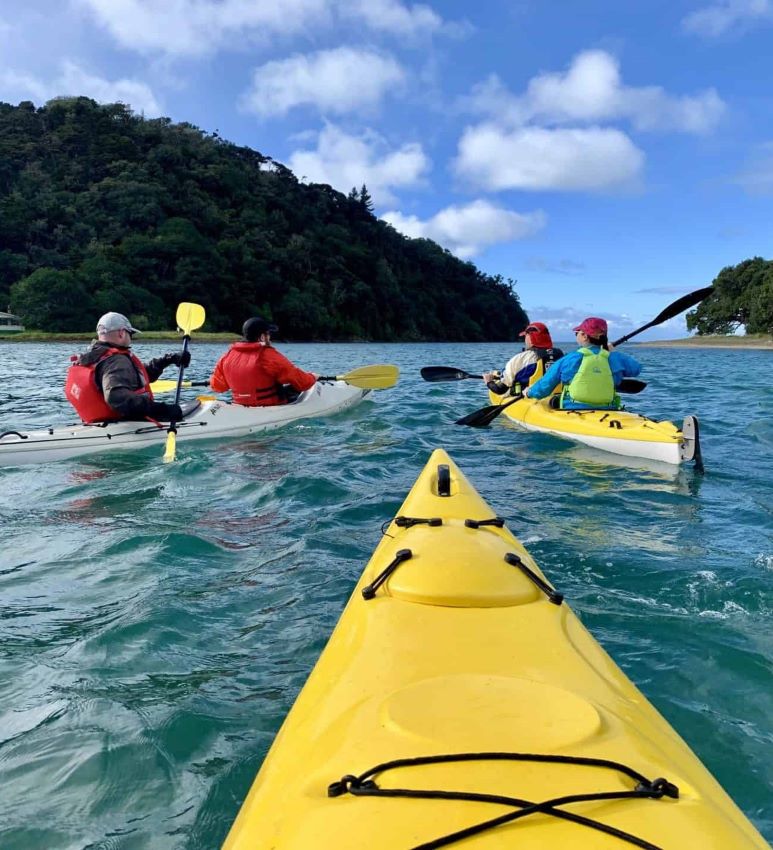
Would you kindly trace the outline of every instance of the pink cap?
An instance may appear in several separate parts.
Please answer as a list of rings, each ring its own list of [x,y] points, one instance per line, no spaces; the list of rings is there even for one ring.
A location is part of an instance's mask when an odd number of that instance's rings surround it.
[[[588,317],[581,322],[578,326],[573,329],[575,332],[582,331],[590,337],[596,338],[607,334],[608,328],[606,320],[596,317]]]

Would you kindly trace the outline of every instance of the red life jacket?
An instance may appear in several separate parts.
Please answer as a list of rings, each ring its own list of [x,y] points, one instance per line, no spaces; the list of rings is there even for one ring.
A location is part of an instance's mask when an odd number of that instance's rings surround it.
[[[278,353],[273,349],[256,342],[238,342],[233,345],[222,360],[222,370],[232,394],[233,403],[245,406],[272,406],[283,404],[284,400],[280,395],[281,386],[274,377],[273,370],[269,371],[266,367]]]
[[[123,418],[116,410],[108,405],[96,380],[96,367],[103,360],[116,354],[128,356],[144,381],[144,385],[136,390],[136,394],[146,394],[152,399],[153,395],[148,374],[144,364],[129,349],[109,348],[98,360],[86,366],[75,362],[68,369],[65,385],[65,395],[73,406],[83,422],[88,424],[98,422],[119,420]],[[72,360],[77,361],[77,355],[73,355]]]

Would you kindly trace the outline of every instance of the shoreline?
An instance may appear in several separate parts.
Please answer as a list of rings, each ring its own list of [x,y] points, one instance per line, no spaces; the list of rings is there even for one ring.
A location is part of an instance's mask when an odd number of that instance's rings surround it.
[[[757,334],[748,336],[717,336],[693,337],[671,340],[656,340],[644,342],[632,343],[638,347],[677,348],[712,348],[750,350],[773,350],[773,337],[766,335]]]
[[[750,350],[773,350],[773,336],[757,334],[746,336],[717,336],[693,337],[670,340],[657,340],[628,343],[633,347],[676,348],[712,348]],[[0,334],[0,342],[37,343],[54,342],[91,343],[95,338],[94,332],[76,333],[32,332],[24,332],[5,335]],[[197,332],[193,337],[194,341],[205,342],[221,342],[230,344],[241,339],[238,334],[230,332]],[[181,343],[181,334],[170,331],[146,331],[135,341]],[[390,344],[423,344],[431,341],[395,340]],[[279,344],[298,343],[314,343],[314,340],[296,340],[290,341],[279,339]],[[347,344],[372,342],[369,340],[341,340],[337,342]],[[453,340],[445,344],[454,344]]]

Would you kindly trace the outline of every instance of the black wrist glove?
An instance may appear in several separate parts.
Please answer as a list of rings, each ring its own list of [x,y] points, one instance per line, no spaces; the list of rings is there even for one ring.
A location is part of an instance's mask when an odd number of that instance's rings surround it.
[[[186,368],[190,365],[191,357],[190,351],[187,350],[183,353],[169,353],[164,356],[165,366],[174,365],[178,367],[182,366]]]
[[[176,422],[181,421],[183,417],[182,410],[179,404],[171,404],[153,401],[152,400],[148,414],[150,418],[162,421],[169,421],[173,420]]]
[[[493,380],[488,382],[486,386],[490,390],[495,394],[502,395],[507,392],[510,388],[505,384],[499,381]]]

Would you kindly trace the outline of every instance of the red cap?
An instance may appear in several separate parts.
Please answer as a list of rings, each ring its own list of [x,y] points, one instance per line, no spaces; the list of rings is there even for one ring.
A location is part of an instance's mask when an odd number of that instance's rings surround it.
[[[582,331],[588,336],[593,338],[597,338],[607,334],[608,328],[606,320],[596,317],[590,317],[583,320],[578,326],[573,329],[575,332]]]
[[[527,333],[531,338],[531,344],[535,347],[548,349],[553,347],[552,340],[546,324],[539,322],[532,322],[518,335],[524,337]]]

